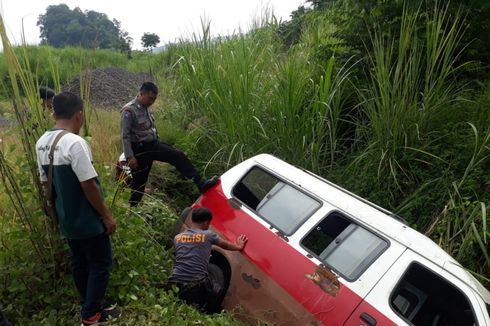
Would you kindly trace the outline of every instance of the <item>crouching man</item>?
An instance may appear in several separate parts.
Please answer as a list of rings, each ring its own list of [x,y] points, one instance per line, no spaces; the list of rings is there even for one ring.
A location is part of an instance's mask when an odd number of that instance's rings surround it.
[[[175,284],[179,289],[179,298],[189,304],[197,306],[201,311],[211,312],[212,308],[216,303],[217,293],[214,293],[208,273],[209,259],[211,252],[211,246],[216,245],[224,249],[235,251],[242,251],[247,241],[247,237],[243,234],[237,237],[235,244],[221,238],[213,232],[208,230],[212,219],[212,214],[209,209],[203,207],[192,210],[191,224],[189,229],[175,236],[174,241],[176,249],[176,259],[173,271],[169,279],[170,284]]]

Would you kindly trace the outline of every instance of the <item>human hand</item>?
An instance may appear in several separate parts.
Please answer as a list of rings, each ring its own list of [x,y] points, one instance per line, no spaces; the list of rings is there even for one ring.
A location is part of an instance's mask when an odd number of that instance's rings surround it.
[[[106,228],[106,234],[109,235],[113,234],[116,230],[116,222],[112,215],[109,215],[103,218],[103,222]]]
[[[129,166],[132,171],[137,170],[138,168],[138,162],[137,160],[134,156],[127,159],[127,161]]]
[[[248,240],[248,239],[244,234],[240,234],[242,235],[238,236],[235,242],[235,244],[241,249],[239,250],[243,250],[244,247]]]

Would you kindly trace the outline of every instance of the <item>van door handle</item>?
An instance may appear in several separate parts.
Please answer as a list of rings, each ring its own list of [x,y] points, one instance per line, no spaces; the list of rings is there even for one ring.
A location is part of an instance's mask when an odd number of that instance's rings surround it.
[[[365,312],[361,314],[360,317],[361,320],[367,323],[367,325],[371,326],[375,326],[377,323],[376,319],[375,319]]]

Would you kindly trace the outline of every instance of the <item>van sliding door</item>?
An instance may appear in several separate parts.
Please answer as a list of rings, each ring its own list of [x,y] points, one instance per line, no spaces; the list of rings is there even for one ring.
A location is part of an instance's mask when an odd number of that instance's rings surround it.
[[[486,325],[486,321],[482,320],[481,308],[472,289],[458,279],[446,272],[440,267],[411,250],[407,250],[382,278],[376,286],[359,306],[345,325],[351,326],[366,325],[416,325],[447,326],[463,326]]]

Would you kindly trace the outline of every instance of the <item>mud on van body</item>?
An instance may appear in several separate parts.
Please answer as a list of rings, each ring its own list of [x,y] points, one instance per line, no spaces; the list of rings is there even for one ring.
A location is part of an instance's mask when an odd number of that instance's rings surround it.
[[[212,229],[226,239],[235,239],[238,234],[247,234],[249,241],[243,252],[231,252],[215,247],[210,261],[214,268],[219,267],[217,275],[223,289],[223,308],[236,310],[242,318],[282,325],[458,325],[490,325],[490,293],[456,261],[428,238],[411,228],[387,211],[307,171],[296,168],[270,155],[262,154],[242,162],[222,175],[219,184],[198,199],[192,207],[206,206],[213,212]]]

